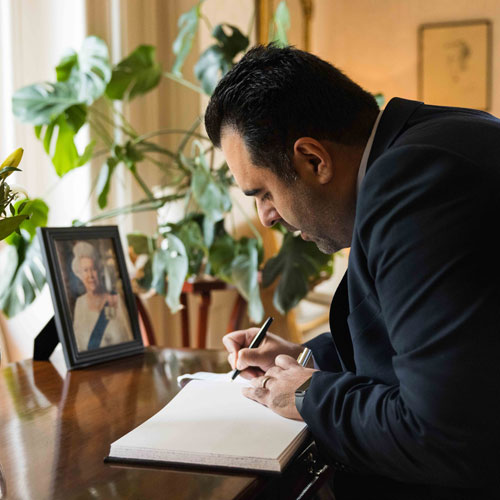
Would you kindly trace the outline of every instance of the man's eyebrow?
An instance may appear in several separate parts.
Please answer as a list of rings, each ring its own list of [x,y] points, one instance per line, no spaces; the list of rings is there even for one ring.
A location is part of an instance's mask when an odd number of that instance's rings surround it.
[[[262,190],[261,188],[257,188],[257,189],[248,190],[244,190],[243,193],[247,196],[255,196],[261,192]]]

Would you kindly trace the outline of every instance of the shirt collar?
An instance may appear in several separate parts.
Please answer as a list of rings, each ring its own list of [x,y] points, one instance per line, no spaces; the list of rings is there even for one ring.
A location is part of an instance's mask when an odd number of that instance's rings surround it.
[[[358,172],[357,185],[357,191],[359,194],[360,187],[363,180],[365,176],[368,160],[373,143],[376,131],[382,115],[384,110],[381,110],[378,115],[373,127],[371,134],[367,142],[360,164]]]

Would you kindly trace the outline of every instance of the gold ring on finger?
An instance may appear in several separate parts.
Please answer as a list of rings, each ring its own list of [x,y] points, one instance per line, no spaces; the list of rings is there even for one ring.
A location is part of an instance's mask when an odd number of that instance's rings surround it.
[[[261,384],[261,388],[265,389],[266,387],[266,385],[269,379],[273,377],[269,376],[266,376],[262,379]]]

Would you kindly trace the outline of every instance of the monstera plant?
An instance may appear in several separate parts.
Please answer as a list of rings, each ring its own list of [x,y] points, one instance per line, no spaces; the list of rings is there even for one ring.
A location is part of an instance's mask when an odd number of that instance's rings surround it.
[[[96,158],[102,159],[102,166],[95,184],[100,213],[88,221],[74,221],[77,225],[120,214],[160,209],[167,204],[182,201],[185,215],[179,222],[159,222],[156,234],[147,235],[136,233],[128,235],[129,250],[133,260],[142,260],[142,272],[136,283],[144,289],[153,289],[162,294],[173,311],[180,309],[179,298],[184,281],[192,276],[212,275],[234,285],[249,304],[249,316],[255,322],[261,321],[263,314],[258,278],[262,269],[264,287],[280,279],[274,298],[275,306],[283,313],[297,304],[322,274],[331,275],[333,259],[319,252],[315,245],[285,231],[281,251],[262,268],[263,251],[261,237],[251,224],[254,237],[237,238],[227,230],[223,220],[234,209],[230,191],[233,181],[226,164],[215,165],[214,148],[200,127],[201,117],[194,117],[192,126],[186,130],[160,130],[139,134],[121,111],[130,101],[140,98],[155,88],[162,78],[169,78],[201,94],[210,94],[220,78],[249,47],[249,38],[236,27],[225,22],[212,29],[213,44],[202,52],[194,68],[197,84],[187,80],[182,72],[201,19],[203,1],[199,1],[179,19],[179,33],[172,47],[177,58],[170,72],[164,70],[153,46],[141,45],[116,65],[110,63],[106,44],[96,36],[87,37],[79,53],[72,50],[64,55],[55,69],[56,81],[34,84],[18,90],[13,97],[13,109],[17,118],[33,125],[58,175],[62,176]],[[126,206],[109,208],[107,198],[119,164],[123,164],[142,191],[142,197]],[[286,3],[281,1],[273,21],[274,33],[279,35],[277,43],[286,43],[285,34],[289,21]],[[142,168],[159,168],[164,180],[161,189],[152,190],[141,176]],[[22,231],[13,245],[21,245],[26,262],[33,244],[28,231]],[[85,125],[90,126],[92,139],[82,151],[77,148],[75,139]],[[162,136],[174,133],[181,135],[176,148],[167,148],[161,141]],[[8,315],[18,310],[4,301],[1,305]],[[4,290],[15,285],[16,272]],[[39,223],[47,221],[40,216]]]

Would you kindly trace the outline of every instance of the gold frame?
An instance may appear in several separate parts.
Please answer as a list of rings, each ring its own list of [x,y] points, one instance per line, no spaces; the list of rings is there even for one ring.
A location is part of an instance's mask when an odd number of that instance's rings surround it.
[[[491,44],[491,22],[487,20],[472,20],[470,21],[427,24],[420,26],[418,34],[419,44],[419,98],[428,104],[456,106],[488,110],[491,106]]]

